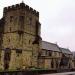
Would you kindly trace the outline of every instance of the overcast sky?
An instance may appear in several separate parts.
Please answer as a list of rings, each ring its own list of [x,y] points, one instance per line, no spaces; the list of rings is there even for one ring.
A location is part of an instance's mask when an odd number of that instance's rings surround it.
[[[40,17],[41,27],[42,25],[41,29],[42,33],[41,31],[41,35],[43,39],[43,40],[48,41],[53,43],[57,43],[59,46],[63,47],[68,48],[72,51],[75,51],[75,0],[24,0],[24,2],[35,9],[40,12]],[[3,13],[3,7],[18,3],[22,2],[22,0],[0,0],[0,18],[2,17]]]

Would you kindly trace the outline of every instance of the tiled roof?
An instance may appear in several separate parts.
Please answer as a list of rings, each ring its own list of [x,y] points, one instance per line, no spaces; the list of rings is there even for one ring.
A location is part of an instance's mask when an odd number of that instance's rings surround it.
[[[42,49],[55,51],[61,52],[61,51],[57,45],[57,44],[52,43],[44,41],[42,41]]]
[[[64,48],[60,48],[60,51],[61,49],[62,53],[71,54],[73,53],[68,49]]]

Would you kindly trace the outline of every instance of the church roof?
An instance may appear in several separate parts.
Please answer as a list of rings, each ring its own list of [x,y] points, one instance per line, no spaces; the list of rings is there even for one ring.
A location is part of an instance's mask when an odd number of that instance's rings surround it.
[[[72,52],[68,49],[64,48],[60,48],[60,49],[62,52],[63,53],[68,54],[72,54]]]
[[[52,43],[44,41],[42,41],[42,49],[48,50],[61,52],[61,51],[58,46],[57,44]]]

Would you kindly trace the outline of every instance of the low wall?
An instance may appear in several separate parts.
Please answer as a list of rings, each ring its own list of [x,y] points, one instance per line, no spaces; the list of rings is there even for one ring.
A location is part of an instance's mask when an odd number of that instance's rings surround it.
[[[32,71],[6,71],[0,72],[0,75],[36,75],[45,74],[52,73],[56,73],[56,71],[54,70],[36,70]]]
[[[25,71],[24,70],[22,71],[4,71],[0,72],[0,75],[37,75],[46,74],[55,73],[59,73],[64,71],[57,72],[59,71],[53,70],[39,70],[27,71],[29,70]],[[75,71],[75,70],[69,70],[71,71],[66,70],[65,72],[66,72],[69,71],[67,72]]]

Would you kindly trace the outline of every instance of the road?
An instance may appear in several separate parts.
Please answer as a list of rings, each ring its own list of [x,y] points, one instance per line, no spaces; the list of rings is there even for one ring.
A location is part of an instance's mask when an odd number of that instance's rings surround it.
[[[48,74],[41,74],[44,75],[75,75],[75,72],[63,72],[65,73],[60,73]]]

